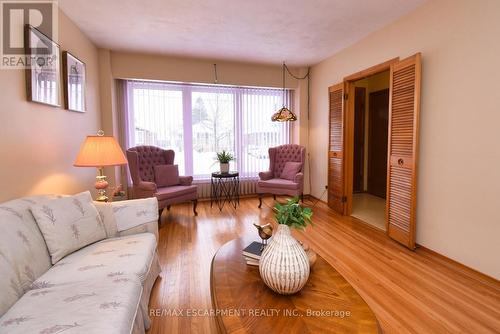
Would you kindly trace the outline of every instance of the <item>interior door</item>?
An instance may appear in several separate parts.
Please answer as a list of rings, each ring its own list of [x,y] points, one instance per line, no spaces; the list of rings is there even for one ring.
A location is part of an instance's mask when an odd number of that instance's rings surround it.
[[[420,110],[421,68],[421,57],[420,53],[391,65],[390,73],[390,92],[388,150],[387,189],[387,202],[386,215],[387,233],[392,238],[411,249],[415,249],[416,211],[416,190],[418,147],[419,114]]]
[[[344,84],[340,83],[329,88],[329,141],[328,164],[328,206],[340,214],[344,214],[345,197],[344,190],[344,120],[345,116],[344,105]]]
[[[382,90],[370,93],[369,98],[369,107],[368,154],[367,192],[371,194],[382,198],[386,198],[387,182],[387,166],[388,144],[388,129],[389,107],[389,89]]]
[[[356,193],[363,192],[365,187],[364,182],[365,140],[365,124],[366,102],[366,88],[362,87],[355,87],[354,121],[354,150],[353,173],[353,192]]]

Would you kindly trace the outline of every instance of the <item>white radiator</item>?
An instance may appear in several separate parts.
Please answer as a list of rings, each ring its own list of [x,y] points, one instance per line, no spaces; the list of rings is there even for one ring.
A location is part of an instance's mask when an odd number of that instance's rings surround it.
[[[257,179],[240,179],[240,196],[252,195],[256,194]],[[204,181],[192,182],[198,186],[198,199],[206,199],[210,198],[211,194],[211,184],[209,179],[208,181]]]

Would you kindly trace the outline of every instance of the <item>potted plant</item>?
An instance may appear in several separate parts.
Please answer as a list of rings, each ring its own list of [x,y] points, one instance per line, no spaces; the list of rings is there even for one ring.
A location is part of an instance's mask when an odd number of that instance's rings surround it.
[[[220,164],[220,172],[223,173],[228,173],[229,171],[229,162],[233,160],[234,160],[234,156],[230,153],[224,150],[221,152],[217,153],[216,159]]]
[[[301,290],[308,280],[310,268],[308,257],[302,246],[296,239],[291,236],[290,228],[294,228],[302,230],[309,224],[312,224],[312,209],[299,206],[299,198],[297,197],[288,200],[284,205],[277,203],[274,208],[276,213],[275,218],[278,225],[278,230],[272,237],[270,242],[265,248],[261,256],[259,263],[259,270],[261,277],[266,285],[274,291],[280,294],[293,294]]]

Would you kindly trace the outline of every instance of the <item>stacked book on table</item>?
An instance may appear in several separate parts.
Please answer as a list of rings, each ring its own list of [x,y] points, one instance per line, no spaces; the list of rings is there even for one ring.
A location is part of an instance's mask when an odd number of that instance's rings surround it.
[[[258,266],[262,251],[262,243],[258,242],[253,242],[249,245],[244,249],[243,249],[242,253],[248,265]]]

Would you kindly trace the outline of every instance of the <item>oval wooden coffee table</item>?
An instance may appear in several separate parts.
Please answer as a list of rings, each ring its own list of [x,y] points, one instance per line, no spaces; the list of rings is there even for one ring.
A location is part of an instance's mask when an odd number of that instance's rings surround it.
[[[212,261],[211,274],[211,295],[218,328],[220,333],[362,333],[376,333],[380,331],[377,319],[368,305],[347,281],[331,266],[324,259],[319,256],[312,270],[307,284],[299,293],[289,296],[283,296],[275,293],[264,284],[260,277],[258,267],[247,265],[241,251],[254,239],[250,238],[242,238],[232,240],[221,247],[215,255]]]

